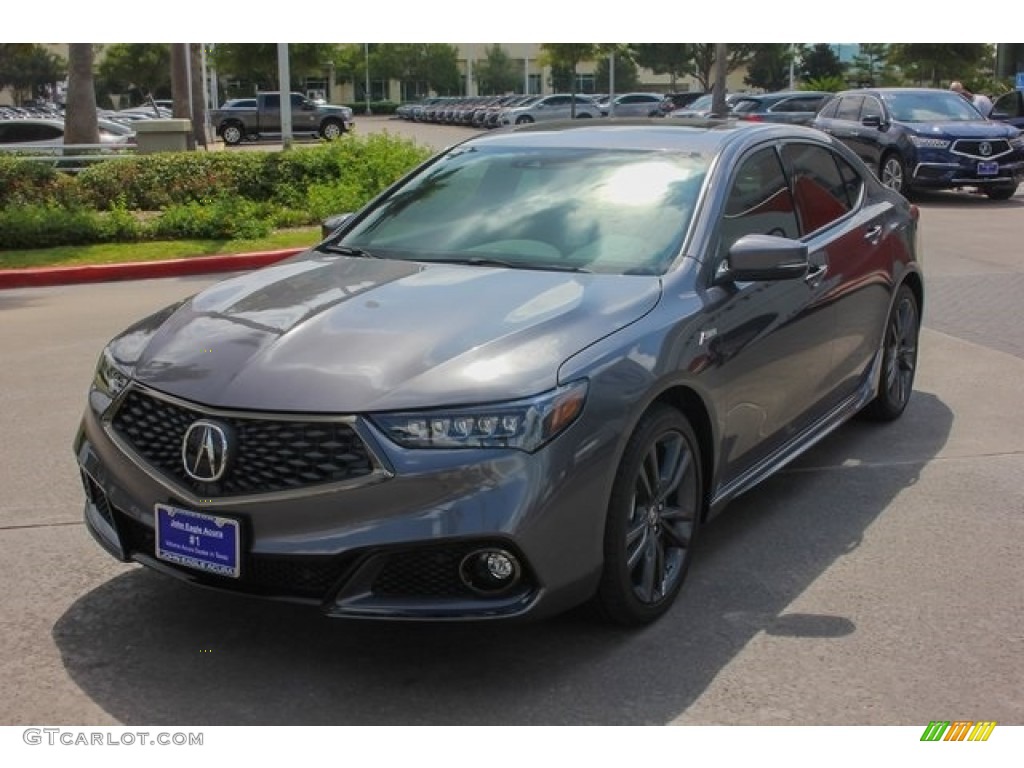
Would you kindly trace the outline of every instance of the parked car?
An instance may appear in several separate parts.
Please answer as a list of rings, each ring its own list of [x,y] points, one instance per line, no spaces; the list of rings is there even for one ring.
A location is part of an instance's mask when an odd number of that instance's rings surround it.
[[[210,120],[217,134],[229,145],[236,145],[249,138],[262,138],[280,136],[282,131],[281,96],[280,92],[262,92],[256,94],[254,105],[251,99],[237,99],[226,103],[220,109],[211,111]],[[319,104],[300,93],[292,92],[290,96],[292,131],[294,135],[318,136],[325,139],[336,139],[354,127],[353,111],[350,107]]]
[[[573,101],[575,98],[575,118],[589,118],[600,117],[601,113],[596,103],[586,96],[579,94],[555,94],[547,96],[541,96],[527,104],[506,109],[501,115],[500,119],[502,125],[519,125],[542,121],[547,121],[570,118],[572,112]]]
[[[665,94],[659,105],[659,113],[663,116],[677,110],[686,108],[696,100],[706,93],[703,91],[688,91],[686,92],[676,92]]]
[[[854,150],[888,187],[909,196],[916,190],[976,187],[993,199],[1007,199],[1014,195],[1019,184],[1024,178],[1024,139],[1018,129],[1010,125],[985,119],[974,106],[955,92],[941,89],[909,88],[872,88],[846,91],[836,94],[812,122],[815,127],[830,134]]]
[[[804,125],[810,125],[818,111],[832,96],[832,92],[816,91],[782,91],[771,93],[738,95],[731,103],[731,114],[738,119],[765,122],[775,122]]]
[[[1005,94],[994,100],[993,108],[988,117],[992,120],[1006,122],[1020,129],[1024,129],[1024,91],[1016,90]]]
[[[591,599],[609,620],[631,626],[653,621],[670,608],[682,585],[703,521],[859,412],[888,422],[901,416],[912,395],[924,285],[917,255],[918,209],[879,183],[850,150],[807,127],[739,122],[706,130],[668,121],[642,125],[577,120],[478,135],[429,160],[358,212],[333,220],[330,236],[312,249],[273,266],[226,280],[134,324],[102,350],[74,447],[84,486],[86,526],[108,553],[199,585],[308,603],[332,616],[374,619],[488,620],[547,615]]]
[[[660,93],[642,92],[633,92],[616,96],[614,100],[614,110],[611,106],[611,100],[606,98],[598,104],[602,116],[626,117],[652,117],[657,115],[663,97]]]
[[[695,100],[686,107],[672,111],[666,116],[674,118],[705,118],[711,116],[713,108],[713,94],[706,93]],[[731,111],[732,106],[738,99],[746,94],[733,93],[725,95],[726,107]]]
[[[62,147],[64,142],[65,120],[59,117],[41,118],[31,118],[19,117],[0,121],[0,149],[23,149],[45,147]],[[113,145],[135,144],[135,133],[131,129],[117,123],[99,119],[99,143]]]

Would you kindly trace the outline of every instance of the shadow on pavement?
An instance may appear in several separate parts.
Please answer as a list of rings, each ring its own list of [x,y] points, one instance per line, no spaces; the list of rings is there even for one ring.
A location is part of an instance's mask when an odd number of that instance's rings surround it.
[[[930,209],[955,208],[969,209],[979,207],[1001,209],[1019,209],[1024,207],[1024,199],[1018,195],[1006,200],[991,200],[981,191],[956,190],[940,191],[914,190],[912,202]]]
[[[691,575],[674,610],[653,626],[634,632],[604,627],[582,610],[534,625],[410,625],[328,621],[309,609],[198,590],[140,568],[113,579],[78,599],[55,624],[52,634],[70,676],[86,695],[123,724],[180,725],[300,724],[304,725],[663,724],[682,714],[758,632],[794,637],[834,638],[859,631],[847,616],[786,613],[787,606],[839,559],[856,550],[865,531],[897,494],[916,483],[920,472],[947,442],[953,413],[933,394],[917,392],[901,422],[884,426],[852,421],[781,473],[738,500],[705,528]]]

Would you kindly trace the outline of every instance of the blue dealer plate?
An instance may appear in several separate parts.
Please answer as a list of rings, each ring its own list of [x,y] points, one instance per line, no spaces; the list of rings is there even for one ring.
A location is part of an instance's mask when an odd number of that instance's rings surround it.
[[[979,162],[977,168],[977,172],[979,176],[987,176],[998,175],[999,171],[999,166],[998,162]]]
[[[239,522],[233,519],[204,514],[157,503],[155,507],[156,557],[162,560],[195,569],[236,579],[240,574],[240,537]]]

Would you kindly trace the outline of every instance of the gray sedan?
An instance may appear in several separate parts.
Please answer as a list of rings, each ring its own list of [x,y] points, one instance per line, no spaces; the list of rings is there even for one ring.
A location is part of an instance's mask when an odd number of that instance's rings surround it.
[[[629,626],[651,622],[669,610],[684,581],[703,522],[858,412],[886,422],[900,417],[912,395],[924,285],[917,257],[917,208],[878,182],[853,153],[818,131],[794,126],[746,124],[702,128],[646,119],[643,124],[574,121],[477,136],[431,159],[362,210],[334,221],[334,232],[312,250],[266,269],[226,280],[136,323],[102,350],[74,450],[82,474],[87,528],[110,554],[207,587],[309,603],[330,616],[422,620],[508,619],[545,616],[590,600],[607,619]]]

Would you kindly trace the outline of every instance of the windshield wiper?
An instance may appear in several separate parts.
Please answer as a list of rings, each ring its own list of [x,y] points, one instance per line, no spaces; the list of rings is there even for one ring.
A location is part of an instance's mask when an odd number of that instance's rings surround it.
[[[370,252],[361,248],[337,244],[328,243],[320,245],[315,249],[321,252],[335,253],[342,255],[364,258],[382,258]]]
[[[589,273],[589,270],[579,267],[565,265],[508,261],[489,257],[454,257],[450,258],[433,258],[423,260],[428,263],[461,264],[475,266],[488,266],[527,270],[558,271],[562,272]]]

